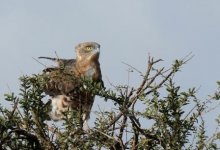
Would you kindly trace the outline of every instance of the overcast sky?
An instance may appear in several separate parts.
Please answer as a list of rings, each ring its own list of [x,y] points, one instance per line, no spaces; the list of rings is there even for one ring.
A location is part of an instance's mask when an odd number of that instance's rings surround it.
[[[216,81],[220,79],[220,73],[219,69],[220,61],[220,1],[216,0],[206,1],[208,0],[159,0],[79,0],[39,0],[35,1],[25,0],[4,1],[0,0],[0,67],[2,70],[0,76],[0,93],[2,99],[4,93],[10,90],[16,92],[19,90],[19,79],[20,75],[38,73],[44,68],[31,57],[46,56],[56,57],[55,50],[60,57],[69,58],[75,58],[74,47],[77,43],[87,41],[95,41],[101,44],[101,54],[100,59],[103,77],[108,87],[107,79],[116,84],[126,84],[127,80],[127,68],[122,61],[132,65],[138,69],[144,71],[146,64],[148,53],[157,58],[161,58],[165,61],[161,65],[169,66],[174,59],[183,57],[192,51],[195,56],[182,70],[177,76],[176,82],[184,88],[196,87],[200,87],[199,96],[203,98],[207,95],[210,94],[217,88]],[[132,80],[134,84],[140,83],[135,79],[138,75],[134,73]]]

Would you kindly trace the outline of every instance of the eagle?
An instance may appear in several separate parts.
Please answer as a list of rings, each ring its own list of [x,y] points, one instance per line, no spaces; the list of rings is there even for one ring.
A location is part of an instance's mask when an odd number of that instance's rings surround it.
[[[83,128],[87,128],[88,126],[87,121],[90,117],[90,113],[94,102],[95,95],[91,91],[83,90],[79,89],[85,86],[82,82],[81,78],[86,78],[90,80],[95,83],[99,83],[103,87],[103,83],[99,60],[100,48],[100,44],[93,42],[85,42],[79,44],[75,47],[76,55],[76,59],[65,59],[45,57],[39,57],[40,59],[44,58],[45,59],[49,59],[56,62],[58,66],[51,68],[47,68],[43,70],[43,71],[47,78],[46,83],[43,89],[44,92],[51,97],[51,112],[49,113],[51,120],[62,120],[64,117],[64,113],[70,110],[73,110],[77,112],[82,112]]]

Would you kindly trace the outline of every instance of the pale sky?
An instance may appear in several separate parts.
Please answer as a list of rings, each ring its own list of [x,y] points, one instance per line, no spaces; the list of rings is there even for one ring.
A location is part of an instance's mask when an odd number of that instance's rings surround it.
[[[39,0],[36,1],[24,0],[5,1],[1,0],[0,11],[0,68],[2,69],[0,77],[0,96],[3,100],[3,94],[10,90],[16,92],[19,90],[19,83],[18,78],[22,75],[29,75],[40,72],[44,68],[31,57],[46,56],[56,57],[55,50],[60,57],[69,58],[75,58],[74,47],[77,43],[87,41],[95,41],[101,44],[101,54],[100,59],[103,77],[107,87],[111,87],[108,83],[107,78],[115,84],[127,84],[127,67],[121,61],[125,62],[144,72],[149,53],[156,58],[162,58],[164,61],[161,65],[168,67],[174,59],[183,57],[192,51],[195,56],[182,70],[176,77],[176,83],[180,85],[185,89],[192,87],[201,87],[198,94],[201,98],[205,99],[207,95],[212,94],[217,87],[215,82],[220,80],[220,73],[219,71],[220,59],[220,0],[179,0],[113,0],[109,1],[105,0]],[[131,78],[134,85],[140,82],[137,74],[134,73]],[[215,118],[210,114],[207,125],[213,124]]]

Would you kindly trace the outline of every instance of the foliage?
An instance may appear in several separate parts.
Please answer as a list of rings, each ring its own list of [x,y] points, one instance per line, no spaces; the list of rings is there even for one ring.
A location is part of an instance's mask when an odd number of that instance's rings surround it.
[[[189,56],[175,61],[171,68],[167,69],[163,68],[156,68],[157,64],[162,61],[161,59],[155,60],[149,56],[148,61],[147,68],[144,74],[128,64],[130,69],[138,72],[143,79],[138,87],[132,87],[129,85],[112,86],[112,89],[107,89],[87,79],[82,79],[83,85],[81,90],[88,90],[101,97],[108,102],[113,101],[117,109],[113,111],[103,112],[98,112],[94,124],[96,126],[85,131],[82,129],[81,116],[80,112],[72,111],[67,112],[66,117],[59,125],[49,120],[48,112],[50,111],[50,103],[47,96],[43,94],[43,89],[47,80],[44,74],[20,77],[20,93],[16,97],[15,93],[5,94],[5,100],[11,103],[12,108],[8,109],[0,105],[0,149],[18,149],[26,150],[35,149],[39,150],[44,149],[52,150],[65,149],[106,149],[115,150],[126,149],[139,150],[153,149],[157,150],[162,149],[170,149],[174,150],[187,149],[218,149],[217,141],[219,143],[220,135],[218,128],[220,125],[220,117],[216,119],[218,126],[215,135],[208,137],[206,134],[205,123],[203,116],[209,108],[209,103],[212,103],[214,99],[219,100],[219,89],[207,100],[199,100],[196,95],[198,90],[191,88],[186,91],[182,91],[180,86],[177,86],[174,81],[174,76],[191,57]]]

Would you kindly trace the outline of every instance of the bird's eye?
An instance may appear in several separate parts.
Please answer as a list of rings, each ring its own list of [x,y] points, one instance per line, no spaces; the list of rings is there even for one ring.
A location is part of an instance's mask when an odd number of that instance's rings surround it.
[[[91,46],[87,46],[86,49],[87,51],[91,51],[92,49],[92,47]]]

